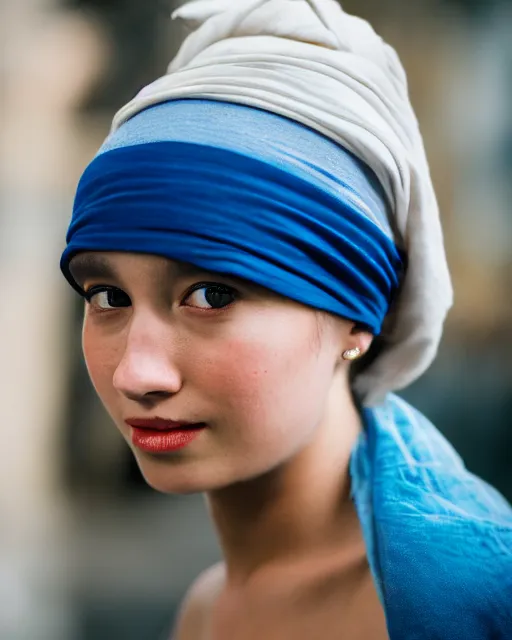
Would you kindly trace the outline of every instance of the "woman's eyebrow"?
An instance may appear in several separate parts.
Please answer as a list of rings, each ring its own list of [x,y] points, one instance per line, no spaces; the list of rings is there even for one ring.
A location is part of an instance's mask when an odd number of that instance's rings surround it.
[[[88,254],[81,254],[71,259],[69,267],[71,274],[76,282],[83,287],[84,283],[89,279],[96,278],[105,278],[116,279],[118,275],[115,269],[108,260],[101,256]]]

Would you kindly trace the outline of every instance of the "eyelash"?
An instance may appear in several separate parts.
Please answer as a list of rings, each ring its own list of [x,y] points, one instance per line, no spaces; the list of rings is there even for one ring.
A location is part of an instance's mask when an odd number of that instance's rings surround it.
[[[232,305],[239,297],[239,292],[231,286],[216,282],[199,282],[190,287],[182,298],[180,305],[187,306],[202,311],[220,311]],[[222,293],[226,293],[232,296],[235,300],[221,307],[217,308],[213,307],[209,309],[205,309],[200,307],[185,304],[186,300],[195,292],[202,289],[216,289]],[[83,295],[88,304],[91,304],[94,297],[101,293],[108,293],[121,292],[130,301],[129,305],[122,305],[108,309],[97,308],[96,311],[100,313],[110,312],[117,309],[125,308],[131,305],[131,301],[128,295],[116,286],[96,285],[84,292]]]

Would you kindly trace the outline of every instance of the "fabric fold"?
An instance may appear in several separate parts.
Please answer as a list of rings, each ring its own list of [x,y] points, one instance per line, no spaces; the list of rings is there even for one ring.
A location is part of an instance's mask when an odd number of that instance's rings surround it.
[[[385,405],[363,411],[365,430],[352,453],[350,470],[353,496],[362,526],[370,566],[386,615],[391,640],[463,639],[468,640],[508,640],[512,635],[512,511],[503,496],[482,480],[469,472],[451,445],[426,417],[396,395],[389,394]]]

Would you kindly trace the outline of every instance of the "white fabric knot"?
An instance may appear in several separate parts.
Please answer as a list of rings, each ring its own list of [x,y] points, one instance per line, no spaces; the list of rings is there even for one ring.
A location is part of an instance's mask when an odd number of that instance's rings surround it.
[[[114,117],[113,130],[146,107],[168,100],[194,97],[232,102],[264,109],[300,122],[327,136],[352,152],[372,168],[382,184],[390,202],[396,243],[408,253],[408,269],[398,299],[386,319],[382,333],[384,348],[380,355],[356,380],[355,387],[367,407],[381,403],[387,392],[402,389],[420,376],[432,362],[437,352],[446,315],[453,302],[453,294],[446,259],[438,210],[422,139],[408,95],[406,75],[395,51],[378,36],[367,22],[344,12],[335,0],[196,0],[178,9],[172,16],[186,20],[194,30],[187,38],[164,76],[144,89]]]

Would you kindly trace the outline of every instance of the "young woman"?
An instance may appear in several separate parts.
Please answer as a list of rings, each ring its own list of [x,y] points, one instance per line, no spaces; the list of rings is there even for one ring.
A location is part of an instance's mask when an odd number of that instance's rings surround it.
[[[146,89],[116,116],[112,133],[81,179],[61,266],[65,276],[86,301],[83,346],[88,369],[99,396],[133,452],[147,482],[160,492],[205,492],[225,560],[199,577],[186,599],[173,636],[178,640],[259,639],[501,639],[512,638],[512,511],[500,494],[465,470],[457,455],[426,418],[392,393],[419,377],[434,358],[452,296],[436,202],[417,124],[408,99],[405,76],[395,53],[362,21],[344,13],[333,0],[213,0],[187,4],[178,13],[195,27],[165,76]]]

